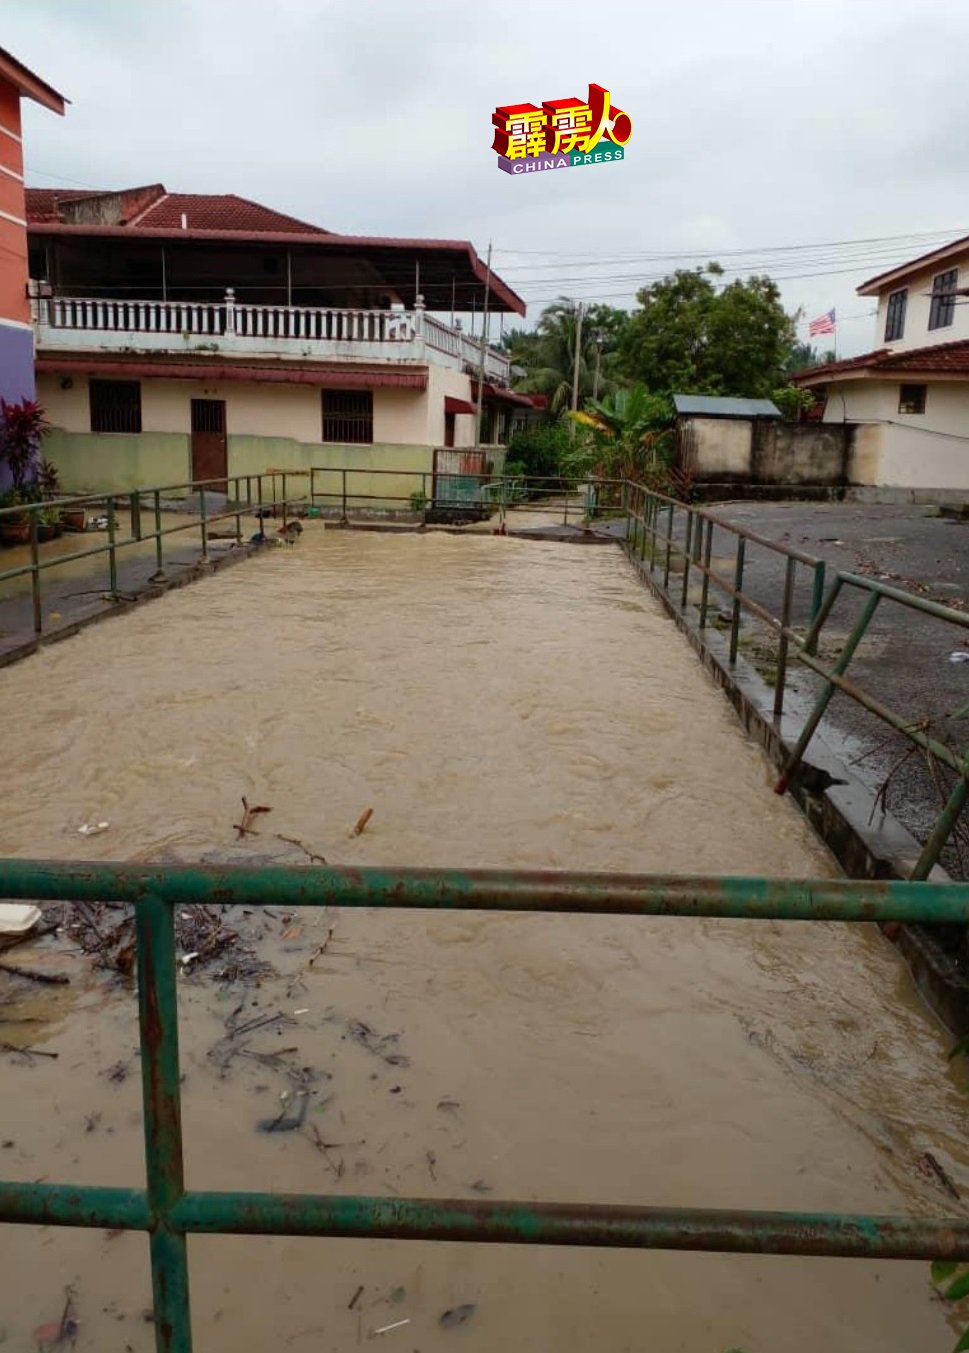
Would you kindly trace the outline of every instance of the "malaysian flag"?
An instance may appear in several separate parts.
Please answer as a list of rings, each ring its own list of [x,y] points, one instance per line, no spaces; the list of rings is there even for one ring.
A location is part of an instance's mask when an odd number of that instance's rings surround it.
[[[836,315],[835,308],[809,322],[809,336],[813,337],[818,335],[835,333],[836,325]]]

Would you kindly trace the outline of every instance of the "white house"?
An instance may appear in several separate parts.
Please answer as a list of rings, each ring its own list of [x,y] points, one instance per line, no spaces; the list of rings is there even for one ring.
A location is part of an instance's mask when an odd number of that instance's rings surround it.
[[[483,264],[467,241],[344,236],[232,195],[176,194],[156,184],[113,192],[29,189],[26,195],[38,395],[52,428],[44,452],[59,467],[63,489],[80,492],[173,485],[204,478],[218,483],[271,469],[354,468],[357,493],[410,492],[463,448],[474,447],[479,369],[483,359],[481,451],[469,459],[483,472],[500,464],[513,416],[532,401],[510,389],[510,358],[462,328],[454,315],[477,313],[479,334],[485,298],[495,334],[498,312],[524,314],[522,299]]]
[[[848,485],[874,487],[922,502],[964,497],[969,491],[969,237],[965,237],[866,281],[858,290],[860,296],[877,297],[876,334],[881,346],[871,352],[795,374],[797,384],[815,391],[825,400],[823,422],[851,424],[854,430],[847,468]]]

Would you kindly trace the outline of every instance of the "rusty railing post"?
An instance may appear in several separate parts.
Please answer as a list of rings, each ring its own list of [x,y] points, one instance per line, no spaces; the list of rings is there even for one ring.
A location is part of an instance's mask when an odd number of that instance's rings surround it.
[[[109,548],[109,591],[113,602],[118,600],[117,554],[116,547],[116,520],[114,498],[109,496],[106,503],[107,513]]]
[[[739,640],[739,631],[741,611],[741,601],[738,594],[742,591],[744,571],[746,538],[738,534],[735,569],[734,586],[729,652],[729,661],[731,665],[736,664]]]
[[[671,500],[668,507],[668,514],[665,559],[663,582],[663,590],[668,592],[668,585],[671,568],[671,561],[674,521],[674,504]]]
[[[694,514],[692,509],[687,506],[686,531],[683,558],[683,581],[681,593],[681,611],[685,611],[687,605],[691,559],[691,553],[694,547],[693,543],[694,527]]]
[[[42,614],[39,557],[38,528],[39,508],[33,507],[29,514],[32,601],[33,619],[33,629],[35,634],[39,635],[42,631]]]
[[[176,961],[173,907],[150,893],[135,902],[139,1020],[140,1025],[147,1199],[152,1219],[150,1238],[156,1348],[159,1353],[192,1353],[186,1235],[171,1225],[170,1215],[184,1193],[177,1014]]]
[[[708,608],[709,584],[709,574],[711,566],[713,533],[714,527],[713,521],[707,518],[704,522],[703,563],[703,578],[701,588],[701,596],[699,618],[699,628],[706,628]]]
[[[206,509],[205,488],[203,484],[199,487],[201,540],[202,554],[203,559],[208,559],[208,553],[207,513]]]
[[[795,579],[796,561],[792,556],[788,556],[786,562],[784,587],[781,618],[781,632],[779,637],[777,667],[774,692],[773,713],[777,720],[782,716],[785,690],[789,641],[788,632],[790,628]]]

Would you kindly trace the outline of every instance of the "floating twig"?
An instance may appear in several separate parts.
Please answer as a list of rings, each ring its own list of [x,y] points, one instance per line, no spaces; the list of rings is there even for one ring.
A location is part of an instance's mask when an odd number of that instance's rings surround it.
[[[272,812],[271,807],[266,805],[249,805],[246,796],[242,795],[241,800],[244,811],[242,821],[233,825],[238,835],[237,839],[242,839],[247,835],[254,835],[258,834],[251,825],[254,818],[258,815]]]
[[[70,978],[64,974],[51,974],[32,969],[24,968],[14,964],[0,963],[0,970],[22,978],[44,984],[59,985],[65,985],[70,984]]]
[[[298,838],[290,837],[280,833],[276,833],[277,839],[295,846],[302,850],[309,860],[314,863],[327,864],[326,858],[322,855],[312,851]]]
[[[350,834],[351,837],[358,837],[363,833],[373,815],[374,809],[370,807],[362,812],[357,820],[355,825]]]

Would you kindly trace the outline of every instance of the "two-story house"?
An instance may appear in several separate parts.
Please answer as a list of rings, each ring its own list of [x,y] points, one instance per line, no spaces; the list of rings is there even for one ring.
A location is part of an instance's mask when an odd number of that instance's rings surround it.
[[[350,466],[358,470],[433,471],[437,448],[473,446],[482,344],[452,317],[488,310],[494,334],[499,312],[525,313],[522,300],[483,264],[467,241],[344,236],[238,197],[171,193],[158,184],[112,192],[27,190],[32,308],[36,339],[38,396],[52,426],[44,451],[59,467],[63,488],[74,491],[118,490],[261,473],[268,469]],[[509,389],[510,358],[488,346],[481,392],[483,464],[499,462],[515,409],[531,402]],[[369,491],[357,475],[357,492]]]
[[[877,298],[876,332],[881,346],[866,354],[797,373],[796,383],[817,392],[825,401],[823,421],[854,425],[848,464],[848,483],[901,490],[917,499],[935,500],[969,492],[969,237],[965,237],[870,279],[857,289],[860,296]]]

